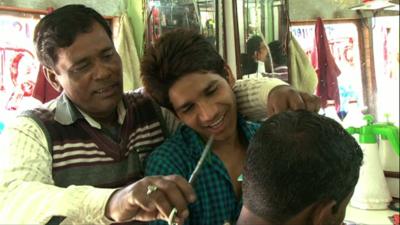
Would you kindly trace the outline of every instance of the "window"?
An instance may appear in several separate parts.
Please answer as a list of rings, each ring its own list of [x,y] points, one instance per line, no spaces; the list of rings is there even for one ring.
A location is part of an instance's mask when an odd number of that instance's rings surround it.
[[[374,53],[376,81],[377,85],[377,120],[381,122],[386,122],[385,114],[388,114],[390,122],[394,122],[398,127],[399,123],[399,45],[399,19],[398,15],[393,17],[382,17],[374,18],[375,22],[373,29],[373,49]]]
[[[0,48],[0,122],[8,121],[9,118],[15,116],[16,112],[41,103],[31,97],[38,73],[39,65],[34,56],[33,39],[33,32],[36,25],[40,18],[40,16],[36,14],[1,12],[0,17],[0,29],[1,31]]]
[[[338,23],[325,23],[325,29],[331,52],[341,72],[338,78],[341,105],[339,110],[342,112],[347,112],[348,103],[350,99],[356,99],[360,107],[364,106],[363,98],[362,75],[361,68],[358,29],[356,24],[352,22],[340,22]],[[314,46],[315,24],[309,25],[295,25],[291,26],[291,31],[308,56],[311,55]]]

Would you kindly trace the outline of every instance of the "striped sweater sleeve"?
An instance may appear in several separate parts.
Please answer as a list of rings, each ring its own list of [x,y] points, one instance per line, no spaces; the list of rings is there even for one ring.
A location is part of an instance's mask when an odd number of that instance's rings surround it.
[[[0,152],[0,223],[5,224],[44,224],[54,216],[62,216],[66,217],[62,224],[106,224],[111,222],[104,215],[106,202],[115,189],[102,189],[89,186],[70,186],[66,188],[55,187],[52,177],[52,158],[47,146],[47,142],[44,133],[40,128],[32,119],[28,118],[20,117],[15,122],[8,125],[1,138],[1,146],[4,146]]]
[[[181,123],[181,121],[169,110],[167,108],[161,107],[162,115],[166,124],[169,134],[174,134],[177,129]]]
[[[267,106],[267,99],[270,91],[275,87],[282,85],[289,85],[279,79],[266,77],[261,77],[259,78],[253,78],[237,80],[234,87],[234,91],[236,95],[238,108],[239,112],[247,118],[251,120],[256,121],[266,118]]]

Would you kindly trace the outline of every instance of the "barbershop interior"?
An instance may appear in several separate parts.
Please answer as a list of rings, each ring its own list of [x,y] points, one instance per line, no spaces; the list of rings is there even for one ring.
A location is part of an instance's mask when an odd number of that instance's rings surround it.
[[[178,28],[198,33],[214,48],[229,68],[236,82],[249,80],[257,82],[262,79],[280,80],[295,90],[319,98],[318,114],[333,119],[356,140],[362,151],[363,157],[357,181],[340,224],[355,225],[400,225],[400,214],[399,87],[399,0],[115,0],[111,1],[89,0],[0,0],[0,139],[3,143],[1,149],[8,148],[6,131],[20,114],[57,99],[67,88],[54,88],[48,66],[38,60],[34,39],[35,28],[39,21],[68,4],[82,4],[95,10],[104,18],[112,32],[112,41],[122,63],[122,91],[127,92],[142,88],[144,83],[141,77],[141,63],[148,48],[158,42],[163,35]],[[33,211],[51,211],[51,204],[47,203],[31,210],[24,202],[26,198],[19,197],[21,213],[27,210],[33,213],[30,219],[19,221],[17,216],[8,216],[19,209],[7,208],[8,202],[18,201],[8,194],[8,200],[0,204],[0,224],[99,224],[106,223],[88,219],[81,223],[68,223],[69,215],[61,210],[54,215],[41,218],[42,214]],[[12,173],[0,168],[0,196],[7,194],[6,187],[11,181],[1,181]],[[55,164],[63,169],[64,162],[54,154],[50,171],[61,174]],[[149,196],[160,191],[161,186],[148,185],[144,195]],[[0,166],[5,168],[13,163],[12,157],[0,157]],[[49,181],[56,189],[59,176],[54,182],[49,174]],[[73,85],[72,81],[61,80],[62,85]],[[227,220],[223,225],[236,224],[236,221]],[[104,92],[111,94],[114,90],[104,88]],[[78,186],[86,184],[80,181],[76,183],[69,183]],[[70,189],[69,185],[64,184],[59,187]],[[67,154],[65,145],[59,148]],[[218,127],[219,120],[211,124]],[[193,222],[178,224],[204,224]],[[316,224],[337,224],[333,223],[311,223]],[[250,221],[238,224],[252,224]],[[198,184],[202,174],[200,170]],[[172,87],[182,81],[178,80]],[[285,224],[302,224],[294,222]]]

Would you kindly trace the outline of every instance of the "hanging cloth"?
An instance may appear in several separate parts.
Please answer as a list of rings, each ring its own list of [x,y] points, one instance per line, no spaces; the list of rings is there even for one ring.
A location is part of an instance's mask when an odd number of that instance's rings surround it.
[[[36,98],[37,99],[43,103],[45,103],[59,96],[61,92],[59,92],[53,88],[47,80],[44,74],[44,67],[40,64],[39,68],[36,82],[33,90],[32,97]]]
[[[298,90],[311,94],[314,94],[317,87],[318,81],[317,75],[306,54],[300,45],[290,32],[290,39],[288,47],[289,47],[289,51],[290,84]]]
[[[120,24],[117,36],[116,42],[116,46],[117,50],[120,55],[122,61],[123,69],[123,90],[126,91],[132,90],[141,87],[142,85],[140,77],[140,63],[137,51],[135,45],[132,27],[126,13],[123,13],[120,18]]]
[[[287,0],[281,0],[282,5],[284,6],[283,10],[286,21],[285,33],[282,35],[284,39],[284,44],[282,48],[283,54],[287,53],[288,69],[288,80],[291,85],[298,90],[311,94],[315,94],[316,89],[318,82],[317,75],[308,57],[298,42],[294,37],[290,31],[291,22],[289,14],[289,5]]]
[[[338,111],[340,107],[340,100],[338,84],[337,77],[342,73],[335,62],[334,58],[331,53],[323,22],[321,18],[318,16],[315,27],[315,32],[314,47],[311,56],[313,65],[317,72],[318,78],[317,95],[321,97],[321,104],[324,109],[327,104],[327,100],[335,100],[336,111]]]
[[[44,73],[44,67],[40,63],[39,67],[35,85],[33,90],[32,95],[33,98],[37,99],[43,103],[45,103],[59,96],[61,92],[59,92],[53,88],[47,80]],[[50,7],[48,8],[47,9],[47,14],[48,14],[54,11],[54,8]]]

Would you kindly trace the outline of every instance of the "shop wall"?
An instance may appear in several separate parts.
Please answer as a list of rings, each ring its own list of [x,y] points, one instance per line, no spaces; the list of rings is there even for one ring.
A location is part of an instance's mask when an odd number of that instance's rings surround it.
[[[58,8],[67,4],[84,4],[97,10],[103,15],[110,16],[117,16],[121,14],[121,1],[115,0],[110,1],[88,0],[0,0],[0,5],[8,6],[12,6],[24,8],[41,9],[46,9],[49,7]]]
[[[352,6],[358,4],[361,0],[322,0],[314,1],[306,0],[308,1],[302,0],[289,0],[289,6],[290,18],[292,21],[301,20],[309,20],[317,18],[315,17],[320,17],[324,19],[350,18],[358,18],[357,14],[353,11],[349,9]]]
[[[290,20],[294,21],[315,20],[318,16],[325,20],[336,19],[357,19],[361,17],[355,12],[357,11],[350,10],[351,7],[360,4],[361,0],[298,0],[286,0],[289,1],[289,8]],[[387,10],[381,10],[374,16],[397,16],[399,12]],[[368,18],[372,17],[372,12],[363,11],[363,16]]]

